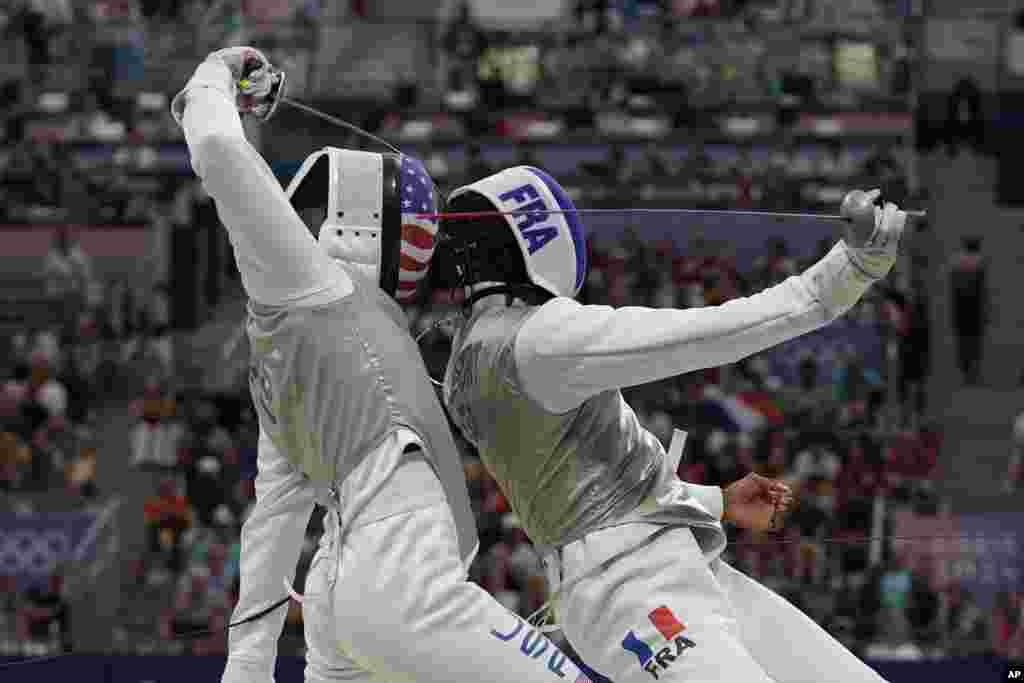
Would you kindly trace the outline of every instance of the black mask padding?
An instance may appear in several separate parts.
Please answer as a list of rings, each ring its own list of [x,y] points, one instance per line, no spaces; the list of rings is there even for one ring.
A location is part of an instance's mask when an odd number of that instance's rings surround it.
[[[329,177],[329,170],[330,160],[329,155],[325,154],[320,156],[298,186],[292,196],[290,201],[293,207],[298,211],[316,208],[326,209],[328,205]]]
[[[402,222],[401,211],[400,178],[401,155],[386,152],[383,156],[382,175],[382,234],[380,280],[380,288],[389,295],[394,295],[398,290],[401,243],[401,226]]]
[[[442,218],[439,228],[440,238],[430,275],[431,289],[450,289],[485,282],[501,282],[509,284],[529,284],[525,263],[519,246],[503,215],[472,218]],[[488,199],[477,192],[469,192],[452,199],[445,208],[448,213],[497,211]]]

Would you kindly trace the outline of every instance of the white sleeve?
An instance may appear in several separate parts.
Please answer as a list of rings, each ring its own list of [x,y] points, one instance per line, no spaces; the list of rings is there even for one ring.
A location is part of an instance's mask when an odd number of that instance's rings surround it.
[[[688,493],[702,505],[707,511],[721,521],[724,512],[724,491],[722,487],[710,485],[700,485],[684,482],[687,488]]]
[[[553,413],[565,413],[602,391],[634,386],[701,369],[729,364],[822,327],[844,313],[858,300],[874,281],[850,262],[845,244],[840,241],[823,259],[801,274],[752,296],[736,299],[717,306],[692,309],[655,309],[636,307],[585,306],[565,297],[544,303],[522,326],[515,342],[515,356],[523,391]]]
[[[314,489],[297,469],[279,453],[267,437],[261,434],[258,449],[258,472],[256,482],[256,501],[243,525],[241,541],[239,599],[232,616],[232,622],[242,620],[267,608],[287,595],[284,580],[293,583],[305,536],[305,532],[315,505]],[[287,605],[281,607],[251,622],[232,628],[229,633],[229,655],[221,683],[273,683],[278,643],[288,610]]]
[[[255,301],[269,305],[286,305],[336,287],[343,296],[349,290],[348,278],[319,247],[315,239],[291,205],[283,189],[262,157],[247,140],[234,101],[230,71],[222,62],[212,59],[201,64],[187,87],[176,99],[175,106],[183,109],[181,119],[194,170],[215,202],[220,219],[228,230],[247,294]]]

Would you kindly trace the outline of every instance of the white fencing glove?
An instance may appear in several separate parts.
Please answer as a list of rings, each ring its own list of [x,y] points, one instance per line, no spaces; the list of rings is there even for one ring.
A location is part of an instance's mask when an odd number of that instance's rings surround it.
[[[876,189],[869,192],[858,190],[851,192],[844,198],[840,214],[849,219],[845,232],[845,240],[851,262],[868,276],[876,280],[884,278],[894,266],[898,256],[900,242],[906,223],[907,215],[893,203],[887,202],[882,209],[874,204],[881,192]]]
[[[213,52],[201,63],[184,89],[172,101],[172,112],[179,125],[184,111],[186,92],[195,87],[213,87],[234,99],[239,113],[250,115],[261,121],[265,121],[271,117],[284,93],[285,74],[273,66],[262,52],[250,47],[232,47]]]

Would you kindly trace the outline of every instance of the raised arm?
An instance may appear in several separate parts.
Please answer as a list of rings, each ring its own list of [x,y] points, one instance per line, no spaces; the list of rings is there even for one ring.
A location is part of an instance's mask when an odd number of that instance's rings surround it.
[[[690,309],[655,309],[636,307],[585,306],[566,298],[552,300],[535,312],[521,329],[515,345],[516,360],[524,390],[547,409],[557,413],[572,410],[588,398],[606,390],[637,385],[696,370],[729,364],[824,326],[847,311],[876,280],[851,262],[845,242],[839,242],[824,258],[803,273],[752,296],[733,300],[718,306]]]
[[[293,208],[266,162],[246,138],[236,103],[241,53],[226,50],[211,55],[200,65],[184,90],[173,100],[172,111],[183,127],[195,172],[215,202],[219,216],[228,231],[247,293],[255,301],[270,305],[285,305],[335,289],[346,294],[349,285],[345,275],[318,246],[315,239]]]
[[[308,523],[315,505],[315,493],[303,475],[280,454],[265,435],[261,435],[259,445],[256,502],[242,528],[239,599],[231,621],[238,621],[258,613],[287,595],[284,581],[293,582]],[[288,609],[286,605],[254,621],[232,628],[229,634],[228,662],[221,683],[272,683],[278,643]]]

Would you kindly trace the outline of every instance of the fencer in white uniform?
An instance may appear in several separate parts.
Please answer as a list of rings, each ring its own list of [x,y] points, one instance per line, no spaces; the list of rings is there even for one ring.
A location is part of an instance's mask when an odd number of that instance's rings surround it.
[[[294,576],[307,524],[316,504],[327,506],[326,530],[307,579],[303,607],[307,645],[306,681],[372,680],[429,683],[488,680],[505,682],[586,680],[569,660],[542,635],[525,630],[515,639],[499,638],[523,622],[465,577],[476,547],[475,526],[456,446],[398,302],[413,295],[431,257],[436,224],[415,214],[436,209],[432,186],[421,163],[406,156],[327,148],[309,157],[285,191],[245,136],[239,111],[265,118],[274,107],[275,72],[258,51],[235,47],[210,54],[172,104],[173,115],[183,127],[194,167],[227,229],[249,299],[247,331],[251,349],[250,385],[260,424],[256,502],[242,529],[241,592],[233,622],[262,611],[285,595]],[[272,682],[284,608],[231,630],[224,683]]]
[[[444,380],[444,400],[454,422],[475,447],[543,558],[554,594],[553,611],[566,638],[587,665],[616,683],[667,680],[701,683],[744,681],[878,683],[882,678],[790,603],[718,559],[726,543],[721,521],[739,521],[728,509],[735,490],[686,484],[676,477],[682,443],[676,439],[667,453],[625,402],[619,389],[736,361],[828,324],[851,308],[894,264],[906,215],[892,204],[874,208],[877,191],[860,195],[869,204],[868,221],[856,222],[826,256],[803,273],[755,295],[704,308],[680,310],[582,305],[575,300],[588,270],[585,235],[571,201],[555,180],[539,169],[518,166],[454,191],[447,210],[477,215],[441,219],[441,245],[431,267],[435,287],[466,287],[468,317],[457,331]],[[770,513],[772,493],[767,485],[762,501],[750,501],[756,514]]]

